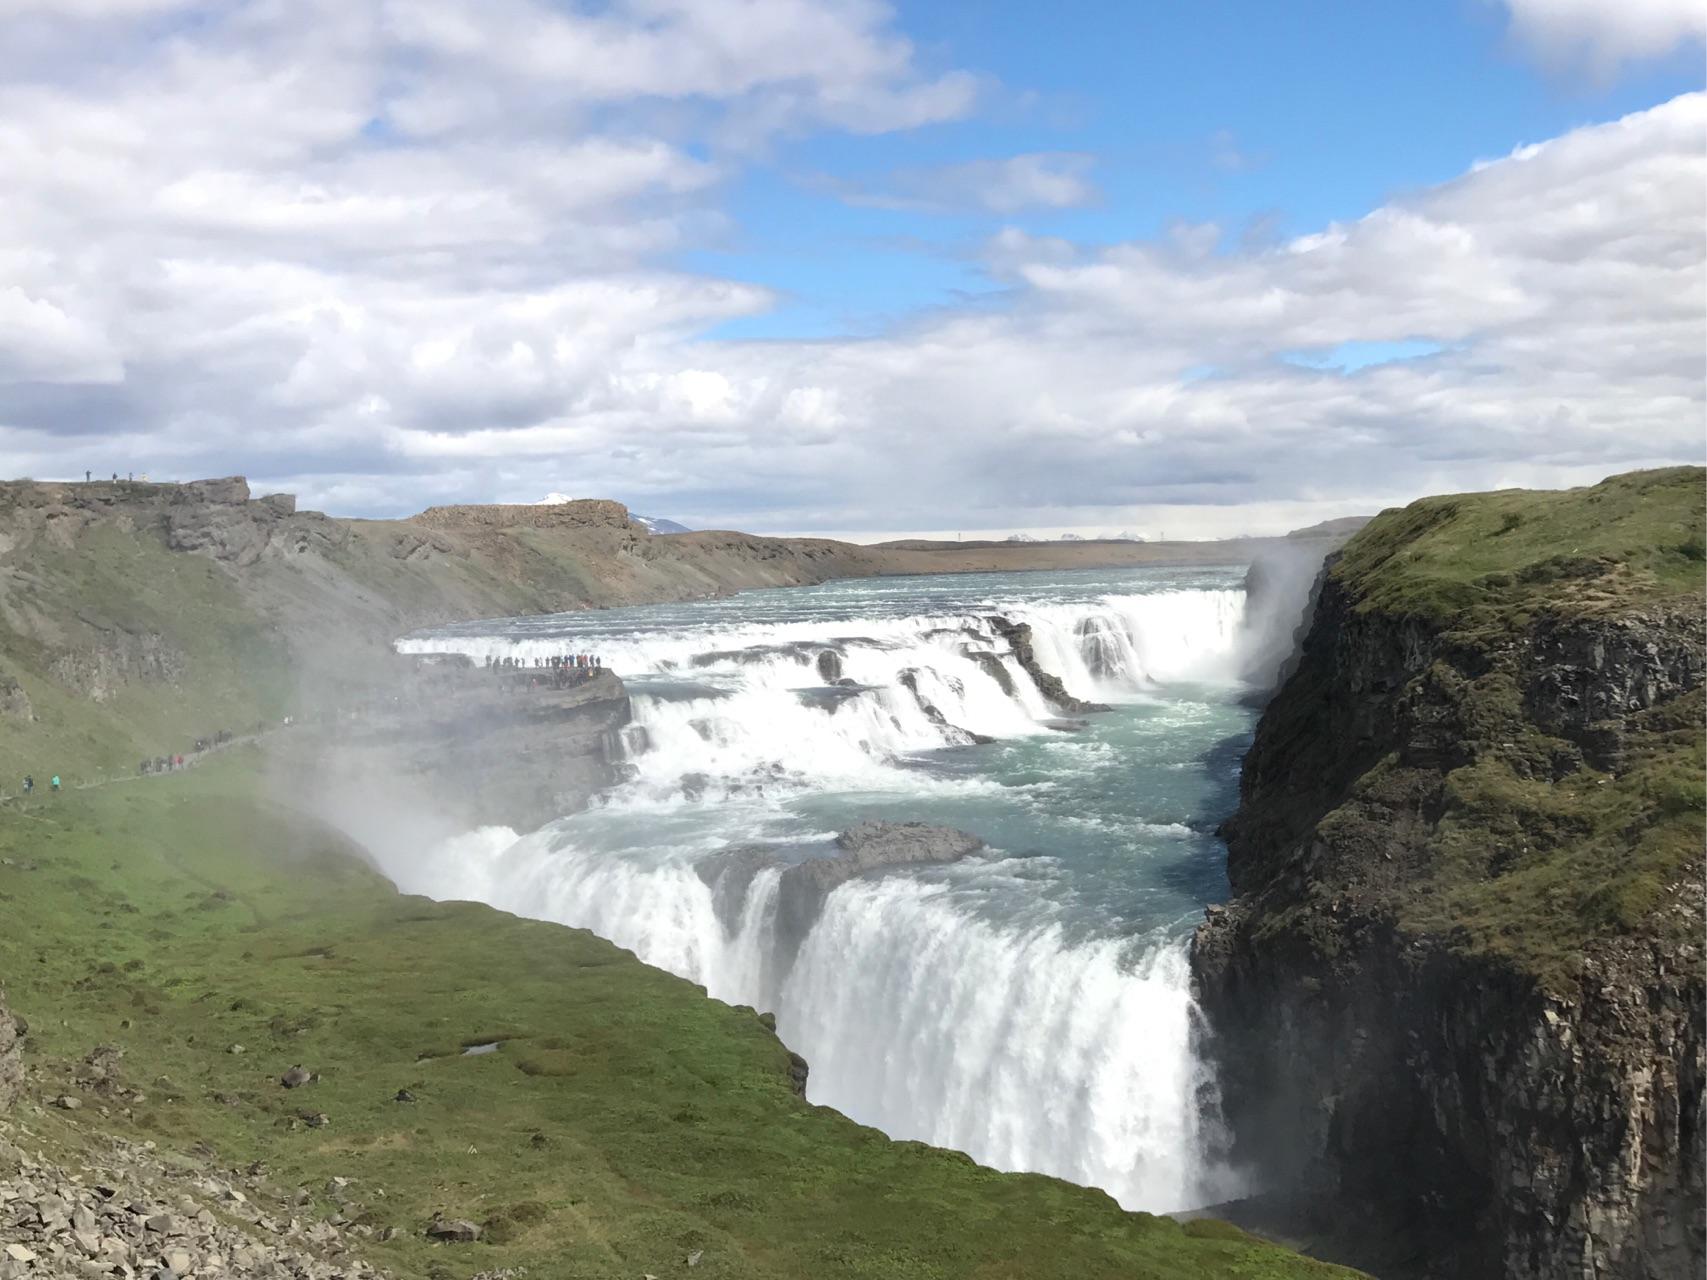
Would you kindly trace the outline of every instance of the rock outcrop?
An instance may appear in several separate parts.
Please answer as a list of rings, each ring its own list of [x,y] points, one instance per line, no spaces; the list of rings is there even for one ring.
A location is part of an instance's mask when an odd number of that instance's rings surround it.
[[[449,833],[495,824],[526,832],[586,806],[593,795],[618,780],[624,753],[621,731],[630,721],[630,701],[621,680],[608,669],[569,689],[508,687],[484,669],[447,666],[421,670],[391,686],[376,686],[367,703],[324,725],[308,725],[274,746],[274,757],[294,794],[326,797],[340,824],[372,847],[385,847],[384,836],[367,828],[366,810],[383,816],[401,809],[439,820]]]
[[[1456,498],[1382,516],[1327,574],[1294,670],[1263,717],[1243,771],[1240,811],[1225,825],[1234,900],[1198,929],[1191,956],[1238,1151],[1281,1197],[1282,1229],[1316,1239],[1321,1251],[1392,1277],[1639,1280],[1700,1275],[1704,1257],[1704,991],[1700,838],[1703,617],[1688,538],[1612,560],[1562,586],[1546,572],[1458,581],[1463,556],[1437,559],[1442,530],[1485,557],[1482,509]],[[1657,480],[1637,491],[1630,526],[1666,528],[1651,506],[1666,499]],[[1671,483],[1683,526],[1700,515],[1699,473]],[[1609,508],[1622,492],[1601,486],[1580,500],[1618,536]],[[1505,509],[1487,495],[1491,530],[1515,527]],[[1564,504],[1531,518],[1566,520]]]
[[[583,499],[549,504],[500,504],[433,506],[411,518],[411,522],[431,528],[451,530],[474,528],[497,529],[531,528],[536,529],[599,528],[644,531],[642,527],[633,525],[627,507],[615,501],[596,499]]]
[[[989,619],[992,628],[1009,646],[1016,660],[1031,678],[1041,694],[1064,713],[1072,715],[1109,711],[1108,705],[1083,700],[1070,693],[1059,677],[1045,669],[1038,660],[1033,647],[1031,626],[1024,623],[1016,623],[1001,615],[992,615]]]
[[[23,1077],[22,1048],[27,1026],[23,1020],[10,1012],[5,1001],[4,992],[0,990],[0,1113],[6,1109],[18,1092]]]
[[[770,846],[738,846],[695,865],[699,874],[713,889],[721,912],[727,920],[737,913],[756,874],[769,867],[783,867],[777,886],[776,937],[786,956],[791,956],[818,917],[826,898],[836,887],[852,879],[892,868],[950,863],[977,852],[985,846],[981,838],[955,829],[914,822],[900,823],[868,819],[836,837],[833,854],[821,857],[814,849],[804,857],[789,857],[790,851]]]

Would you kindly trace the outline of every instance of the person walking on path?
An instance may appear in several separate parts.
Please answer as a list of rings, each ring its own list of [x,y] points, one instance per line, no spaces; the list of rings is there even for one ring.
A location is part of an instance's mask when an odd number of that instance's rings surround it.
[[[61,778],[56,774],[50,778],[50,788],[53,793],[59,792],[61,788]]]
[[[32,775],[26,775],[23,781],[23,793],[27,796],[33,793],[34,782]]]

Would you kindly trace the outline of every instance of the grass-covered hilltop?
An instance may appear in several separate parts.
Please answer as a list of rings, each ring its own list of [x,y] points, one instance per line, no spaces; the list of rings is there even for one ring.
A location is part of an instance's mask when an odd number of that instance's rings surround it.
[[[1298,1189],[1283,1214],[1384,1275],[1645,1277],[1700,1274],[1703,1261],[1703,862],[1704,472],[1696,467],[1622,475],[1564,493],[1511,491],[1425,499],[1375,518],[1331,561],[1289,677],[1265,712],[1242,774],[1242,806],[1225,828],[1235,900],[1198,933],[1193,961],[1216,1036],[1228,1109],[1243,1148],[1275,1184]]]
[[[844,547],[717,534],[648,539],[615,504],[573,504],[568,510],[466,509],[400,522],[338,522],[219,481],[204,486],[12,485],[0,489],[0,856],[0,1243],[0,1276],[134,1274],[449,1277],[929,1277],[1297,1280],[1351,1274],[1254,1239],[1225,1224],[1124,1212],[1105,1194],[1045,1177],[996,1173],[960,1155],[892,1140],[801,1097],[802,1064],[755,1011],[730,1007],[583,931],[398,894],[345,835],[307,813],[311,796],[279,784],[279,754],[389,674],[388,641],[427,620],[714,592],[933,563]],[[137,777],[139,759],[177,753],[221,728],[235,740],[180,771]],[[20,801],[17,780],[28,771],[38,791]]]

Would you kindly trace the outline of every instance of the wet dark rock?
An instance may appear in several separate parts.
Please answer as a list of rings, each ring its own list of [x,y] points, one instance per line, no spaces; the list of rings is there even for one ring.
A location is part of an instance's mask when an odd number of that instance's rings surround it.
[[[1109,711],[1109,705],[1079,699],[1068,692],[1059,677],[1045,670],[1037,659],[1032,642],[1032,632],[1029,624],[1015,623],[1001,615],[993,615],[988,619],[995,633],[1006,641],[1016,660],[1031,678],[1041,694],[1063,712],[1076,715]]]
[[[719,916],[727,925],[738,919],[753,879],[765,868],[782,867],[777,890],[777,936],[786,962],[812,925],[830,891],[847,880],[892,868],[954,862],[985,847],[981,838],[954,829],[919,823],[897,823],[871,820],[862,823],[838,836],[828,857],[822,846],[737,845],[696,864],[695,870],[712,889]]]
[[[1706,644],[1698,598],[1676,605],[1559,612],[1462,633],[1408,612],[1369,607],[1329,573],[1289,678],[1266,711],[1244,765],[1239,812],[1224,826],[1234,901],[1210,913],[1193,940],[1192,965],[1238,1155],[1269,1185],[1290,1188],[1287,1231],[1316,1238],[1321,1251],[1387,1277],[1637,1280],[1703,1274],[1707,1144],[1702,1122],[1707,1095],[1700,862],[1668,889],[1695,927],[1679,942],[1650,919],[1639,929],[1580,933],[1569,970],[1555,973],[1511,959],[1519,940],[1477,948],[1467,930],[1408,923],[1407,908],[1441,872],[1440,826],[1451,811],[1450,775],[1485,761],[1543,784],[1618,762],[1621,743],[1699,687]],[[1571,838],[1552,830],[1540,799],[1483,827],[1482,844]],[[1699,707],[1679,720],[1699,733]],[[1456,812],[1459,831],[1478,816]]]
[[[984,848],[983,839],[951,828],[915,823],[866,821],[835,838],[836,855],[826,858],[810,858],[786,869],[779,879],[777,895],[777,936],[786,948],[797,947],[815,921],[828,894],[847,880],[893,868],[954,862]]]
[[[1094,615],[1082,619],[1075,625],[1074,634],[1087,669],[1091,675],[1099,679],[1115,678],[1125,674],[1125,659],[1126,639],[1118,620],[1110,617]]]
[[[969,646],[962,649],[962,654],[982,668],[998,686],[1004,695],[1011,698],[1015,695],[1016,689],[1012,676],[997,654],[984,649],[976,649]]]
[[[899,684],[910,692],[922,711],[930,721],[963,745],[986,745],[996,741],[992,737],[974,732],[952,724],[935,704],[922,695],[918,686],[918,671],[912,667],[902,671],[898,678]]]

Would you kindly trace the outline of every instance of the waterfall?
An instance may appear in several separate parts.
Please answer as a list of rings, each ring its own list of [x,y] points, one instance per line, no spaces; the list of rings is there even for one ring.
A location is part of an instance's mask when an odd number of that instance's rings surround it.
[[[1169,1211],[1234,1195],[1202,1098],[1214,1091],[1197,1056],[1183,936],[1189,903],[1136,932],[1098,920],[1092,909],[1108,892],[1084,890],[1072,868],[996,850],[957,865],[850,881],[834,889],[798,949],[776,945],[777,867],[733,885],[697,865],[742,841],[771,841],[781,861],[813,855],[837,826],[812,807],[886,797],[976,814],[980,804],[1035,809],[1024,769],[1011,779],[917,767],[931,753],[981,740],[1034,743],[1063,762],[1099,744],[1070,742],[1041,723],[1056,715],[988,620],[994,612],[1030,625],[1035,658],[1078,696],[1140,707],[1166,701],[1180,682],[1230,685],[1237,672],[1242,592],[1221,588],[1100,595],[1093,599],[992,601],[987,607],[878,617],[751,621],[667,630],[614,630],[585,646],[505,632],[412,636],[401,649],[524,659],[590,646],[629,683],[634,711],[629,779],[594,808],[528,835],[487,827],[420,855],[381,857],[388,871],[407,891],[483,900],[506,910],[590,929],[727,1000],[776,1012],[780,1036],[810,1061],[809,1097],[892,1134],[956,1148],[999,1168],[1043,1172],[1106,1189],[1127,1207]],[[1158,859],[1193,833],[1175,821],[1132,820]]]

